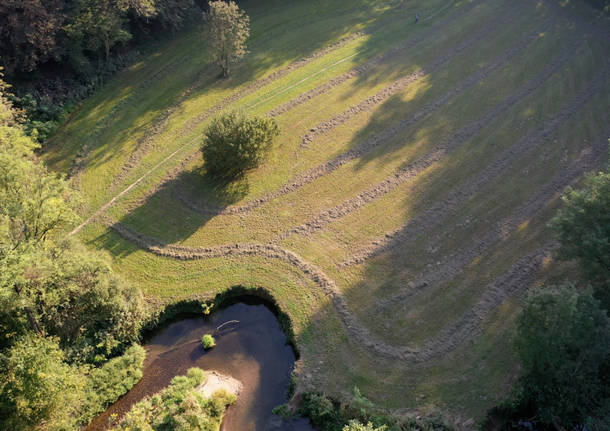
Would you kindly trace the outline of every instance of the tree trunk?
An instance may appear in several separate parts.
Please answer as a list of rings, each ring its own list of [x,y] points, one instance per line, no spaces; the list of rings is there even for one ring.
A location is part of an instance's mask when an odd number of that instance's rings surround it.
[[[106,64],[108,64],[109,58],[110,48],[110,44],[108,39],[106,39],[104,43],[105,47],[105,56]]]
[[[44,334],[43,333],[41,328],[34,315],[34,313],[30,306],[26,306],[25,309],[28,319],[34,330],[40,335]]]

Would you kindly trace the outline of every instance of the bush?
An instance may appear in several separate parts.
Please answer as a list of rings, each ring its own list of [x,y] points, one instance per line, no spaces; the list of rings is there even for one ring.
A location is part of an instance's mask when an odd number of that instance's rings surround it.
[[[205,131],[202,150],[207,172],[211,176],[223,179],[233,179],[242,175],[245,171],[255,168],[260,164],[271,147],[274,139],[279,133],[279,129],[275,120],[258,117],[247,118],[243,113],[231,112],[214,119]]]
[[[375,427],[370,421],[365,425],[356,420],[352,420],[346,425],[345,425],[342,431],[383,431],[387,430],[387,426],[383,425],[380,427]]]
[[[453,428],[446,424],[442,417],[438,415],[427,415],[423,417],[397,417],[379,412],[371,401],[367,399],[355,387],[352,401],[341,404],[320,393],[308,393],[304,394],[303,402],[299,409],[298,413],[309,418],[314,426],[323,431],[378,431],[382,430],[389,431],[449,431]]]
[[[202,345],[205,350],[208,350],[214,347],[215,347],[216,343],[214,338],[213,336],[209,334],[205,334],[202,338]]]
[[[131,347],[121,356],[110,360],[100,367],[92,369],[89,374],[85,389],[85,397],[86,399],[81,418],[82,423],[87,423],[97,414],[105,410],[107,406],[113,403],[130,390],[142,377],[142,369],[145,356],[145,352],[144,348],[136,344]]]
[[[57,339],[29,334],[19,339],[6,353],[0,355],[0,367],[3,371],[0,381],[0,429],[19,431],[27,431],[37,429],[41,423],[45,424],[44,429],[51,431],[77,428],[75,418],[80,402],[84,380],[76,368],[64,363],[65,356],[59,347]]]
[[[178,376],[172,379],[170,386],[160,392],[137,403],[113,429],[115,431],[140,430],[185,430],[198,431],[219,430],[226,407],[237,400],[234,395],[221,390],[216,392],[211,398],[204,398],[197,389],[205,380],[205,375],[203,371],[197,368],[192,368],[187,371],[187,376]]]
[[[595,418],[604,416],[602,412],[610,403],[610,395],[605,368],[610,361],[610,320],[590,293],[580,293],[568,288],[541,292],[530,296],[518,318],[515,344],[523,369],[519,384],[508,405],[509,409],[519,413],[521,417],[534,415],[540,423],[550,426],[576,429]]]
[[[552,221],[551,226],[556,233],[560,243],[558,254],[560,258],[566,260],[575,259],[579,262],[581,270],[584,276],[594,287],[596,297],[601,300],[606,309],[610,309],[610,244],[610,171],[594,175],[588,175],[581,189],[568,188],[563,197],[564,206]]]

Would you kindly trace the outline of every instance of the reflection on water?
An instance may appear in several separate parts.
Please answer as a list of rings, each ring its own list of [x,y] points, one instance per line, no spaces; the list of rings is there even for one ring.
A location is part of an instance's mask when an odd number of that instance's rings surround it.
[[[174,322],[159,330],[145,345],[147,355],[142,379],[136,386],[89,425],[87,431],[99,431],[105,428],[111,413],[117,413],[120,417],[137,401],[166,387],[174,376],[185,374],[189,367],[199,367],[205,370],[214,370],[231,376],[242,382],[243,389],[236,403],[229,408],[223,423],[223,431],[265,431],[269,430],[312,431],[311,425],[304,419],[285,421],[271,413],[273,407],[286,402],[288,384],[295,357],[275,316],[265,305],[251,305],[239,303],[216,312],[208,318],[198,317],[187,318]],[[216,327],[230,320],[239,320],[237,324],[226,325],[216,336],[216,347],[205,353],[200,341],[203,334],[213,332]]]

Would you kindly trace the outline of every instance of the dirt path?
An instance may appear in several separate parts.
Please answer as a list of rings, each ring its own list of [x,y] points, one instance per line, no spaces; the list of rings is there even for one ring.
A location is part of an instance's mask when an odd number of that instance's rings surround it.
[[[309,236],[318,231],[328,224],[346,216],[395,189],[398,186],[412,180],[433,164],[445,159],[448,155],[460,148],[484,128],[488,126],[521,100],[532,93],[545,83],[547,79],[555,73],[571,59],[572,52],[564,52],[560,57],[547,66],[538,76],[531,80],[478,119],[466,125],[448,139],[444,140],[429,152],[414,162],[409,164],[375,186],[336,206],[321,212],[309,221],[287,231],[280,235],[278,239],[284,239],[294,234]],[[593,94],[600,89],[607,74],[606,67],[569,105],[544,128],[539,128],[535,134],[542,136],[548,133],[576,112],[578,108],[587,102]]]
[[[295,191],[332,172],[349,162],[358,158],[382,145],[436,110],[442,107],[455,97],[462,94],[470,88],[491,75],[495,71],[508,65],[515,57],[519,55],[538,37],[540,30],[536,29],[514,46],[508,49],[491,62],[438,98],[428,103],[412,115],[386,129],[382,132],[367,139],[355,147],[339,155],[333,159],[321,165],[315,167],[298,176],[275,191],[241,205],[237,205],[221,208],[196,201],[189,197],[183,188],[177,185],[175,189],[175,194],[185,206],[196,212],[205,215],[209,214],[224,215],[245,213],[261,206],[270,201]]]

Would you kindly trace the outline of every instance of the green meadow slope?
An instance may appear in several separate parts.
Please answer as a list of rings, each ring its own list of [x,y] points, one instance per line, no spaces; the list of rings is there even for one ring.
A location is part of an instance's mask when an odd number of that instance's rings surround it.
[[[440,408],[464,418],[478,418],[504,397],[518,370],[510,346],[514,318],[526,290],[570,276],[574,268],[552,261],[553,240],[546,225],[558,207],[561,190],[606,163],[610,98],[608,23],[584,5],[549,1],[451,0],[375,1],[371,0],[241,1],[251,18],[250,52],[228,79],[218,79],[218,70],[210,65],[199,28],[163,44],[146,59],[124,71],[84,103],[54,137],[45,159],[58,171],[69,173],[84,195],[83,219],[88,221],[75,232],[92,247],[106,250],[113,256],[115,269],[157,302],[194,296],[207,297],[235,285],[267,287],[292,319],[301,356],[298,366],[301,389],[317,388],[339,397],[349,397],[354,386],[376,403],[389,409]],[[265,164],[229,187],[207,181],[199,148],[201,133],[214,115],[230,107],[275,117],[283,131]]]

